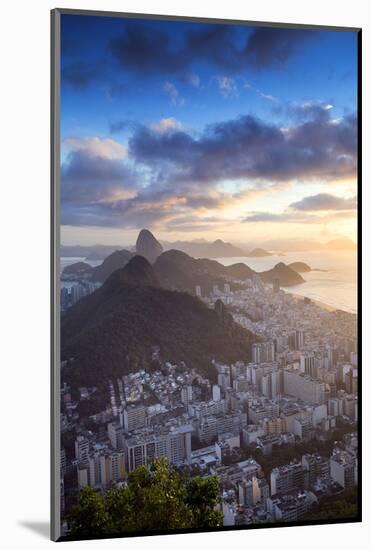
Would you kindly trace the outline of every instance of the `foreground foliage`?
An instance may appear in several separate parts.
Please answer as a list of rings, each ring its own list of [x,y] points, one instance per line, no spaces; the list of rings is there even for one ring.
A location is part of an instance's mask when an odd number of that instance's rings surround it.
[[[313,507],[306,515],[304,519],[309,521],[312,520],[325,520],[348,519],[356,519],[358,515],[358,496],[357,489],[353,488],[342,493],[340,495],[323,497],[318,504]]]
[[[155,460],[150,467],[140,466],[129,475],[127,485],[123,487],[114,487],[103,494],[91,487],[84,487],[79,494],[77,503],[73,506],[67,518],[71,525],[71,535],[80,538],[130,532],[159,531],[163,530],[218,527],[222,525],[222,513],[215,508],[219,502],[219,485],[217,477],[187,479],[172,467],[164,457]]]

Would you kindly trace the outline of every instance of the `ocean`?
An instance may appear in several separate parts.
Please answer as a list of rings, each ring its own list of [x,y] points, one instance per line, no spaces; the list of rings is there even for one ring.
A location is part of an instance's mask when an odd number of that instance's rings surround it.
[[[286,289],[291,293],[305,296],[333,307],[357,314],[357,255],[355,251],[342,250],[321,252],[315,251],[301,253],[297,252],[286,253],[282,256],[275,255],[259,258],[233,257],[215,259],[224,265],[229,265],[240,262],[245,263],[257,272],[265,271],[273,267],[279,262],[287,264],[298,261],[307,263],[312,269],[319,268],[327,271],[315,271],[301,274],[306,282],[299,285],[291,286]],[[79,258],[61,257],[61,272],[66,266],[79,261],[85,261],[85,258]],[[102,261],[87,261],[91,266],[99,265]],[[72,284],[65,282],[63,286],[69,286]]]
[[[357,255],[356,251],[340,250],[321,252],[317,251],[305,252],[293,252],[287,253],[283,256],[274,255],[260,258],[252,258],[236,257],[220,258],[216,259],[225,266],[240,262],[244,263],[258,272],[270,269],[280,262],[287,264],[298,261],[307,263],[312,269],[321,269],[327,271],[314,271],[301,274],[306,282],[299,285],[290,286],[285,289],[291,293],[310,298],[335,308],[344,310],[353,313],[357,313]]]

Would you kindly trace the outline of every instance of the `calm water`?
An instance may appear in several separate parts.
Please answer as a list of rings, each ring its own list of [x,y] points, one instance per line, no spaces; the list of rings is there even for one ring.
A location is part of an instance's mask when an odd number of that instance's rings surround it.
[[[297,261],[306,262],[312,269],[317,268],[327,270],[326,272],[315,271],[301,274],[306,282],[302,284],[289,287],[289,292],[307,297],[353,313],[357,313],[357,254],[353,251],[331,251],[321,252],[298,252],[287,253],[283,256],[271,256],[260,258],[217,258],[219,262],[225,265],[229,265],[239,262],[245,263],[258,272],[267,270],[273,267],[279,262],[287,264]]]

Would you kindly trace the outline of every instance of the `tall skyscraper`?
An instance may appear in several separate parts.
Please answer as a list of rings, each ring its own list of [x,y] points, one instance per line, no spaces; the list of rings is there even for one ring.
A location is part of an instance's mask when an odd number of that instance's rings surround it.
[[[146,426],[146,407],[143,405],[129,405],[124,409],[123,416],[123,426],[126,432],[129,432],[142,427]]]
[[[265,362],[271,362],[275,360],[275,347],[273,341],[264,342],[254,343],[252,346],[252,362],[259,364]]]
[[[221,390],[219,385],[215,384],[214,384],[212,388],[212,397],[213,401],[218,402],[220,401],[221,397]]]
[[[75,441],[75,455],[78,462],[83,464],[87,464],[88,462],[89,455],[90,445],[89,439],[83,435],[78,435]]]
[[[192,402],[193,396],[193,390],[192,385],[186,385],[181,388],[181,400],[182,402],[185,406],[189,406],[187,405]]]

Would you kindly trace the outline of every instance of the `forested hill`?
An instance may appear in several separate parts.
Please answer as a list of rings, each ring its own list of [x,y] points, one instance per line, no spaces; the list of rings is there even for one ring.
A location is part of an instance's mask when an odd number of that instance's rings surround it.
[[[106,379],[118,376],[149,364],[152,346],[159,346],[162,358],[173,361],[184,361],[191,367],[197,368],[213,378],[215,374],[211,363],[212,359],[228,362],[239,360],[249,360],[251,345],[257,338],[236,323],[219,302],[217,311],[208,309],[201,301],[188,293],[168,290],[157,286],[157,278],[151,265],[142,257],[136,256],[125,267],[112,274],[102,287],[70,308],[62,318],[61,329],[61,348],[62,360],[74,357],[73,368],[67,369],[69,378],[74,384],[95,385]]]

